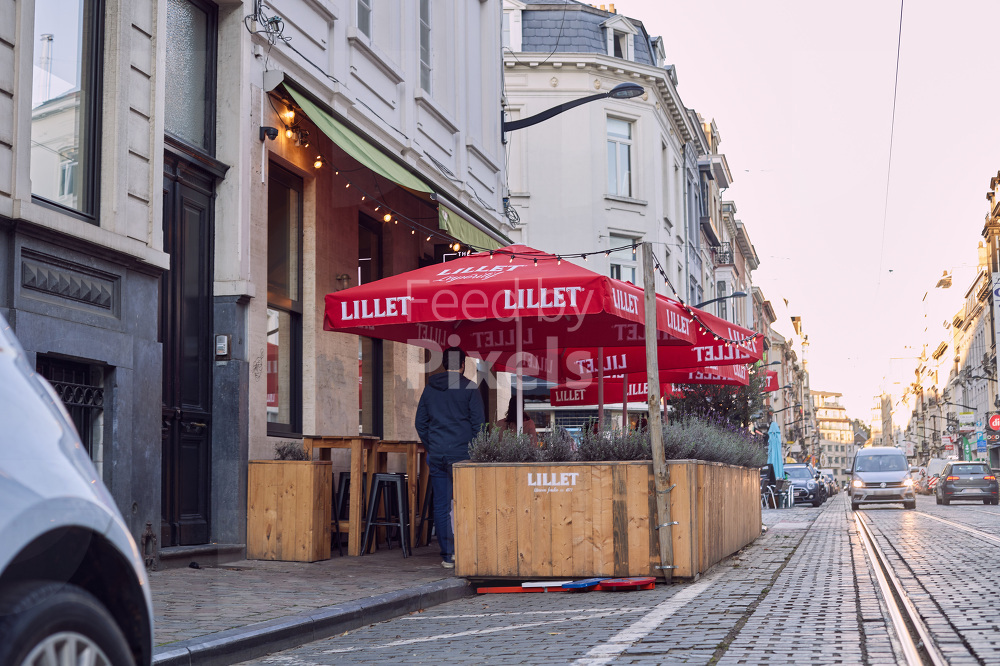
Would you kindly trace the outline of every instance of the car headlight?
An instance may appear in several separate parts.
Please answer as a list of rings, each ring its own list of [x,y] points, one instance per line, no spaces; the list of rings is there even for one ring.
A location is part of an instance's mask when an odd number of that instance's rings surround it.
[[[855,488],[863,488],[864,486],[864,482],[859,479],[855,479],[852,484]]]
[[[913,480],[910,478],[906,478],[908,479],[904,479],[903,484],[904,486],[911,487],[913,486]]]
[[[815,482],[810,480],[810,481],[807,482],[807,488],[809,489],[813,489],[816,485],[816,483]]]

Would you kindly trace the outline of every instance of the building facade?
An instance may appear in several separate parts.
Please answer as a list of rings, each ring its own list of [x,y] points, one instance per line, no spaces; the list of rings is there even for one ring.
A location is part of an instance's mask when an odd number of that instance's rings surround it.
[[[239,552],[245,542],[247,460],[274,457],[274,446],[310,434],[372,434],[388,438],[412,438],[415,406],[427,369],[422,349],[323,331],[324,294],[447,258],[452,253],[507,244],[501,189],[505,182],[501,136],[500,0],[446,6],[425,1],[216,3],[205,0],[73,0],[72,11],[56,0],[5,1],[0,36],[0,63],[14,63],[13,76],[0,76],[0,308],[39,369],[57,387],[136,539],[150,551],[222,543]]]

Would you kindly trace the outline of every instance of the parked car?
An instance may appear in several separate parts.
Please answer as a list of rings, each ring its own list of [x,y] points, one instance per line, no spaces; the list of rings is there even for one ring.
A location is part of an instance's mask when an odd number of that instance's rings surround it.
[[[916,503],[910,467],[902,450],[892,447],[867,447],[856,452],[852,465],[851,500],[851,510],[857,510],[860,504],[902,503],[905,509],[915,509]]]
[[[821,472],[822,477],[827,487],[828,497],[831,497],[839,493],[840,489],[839,485],[838,485],[832,472]]]
[[[967,462],[955,461],[946,465],[941,474],[941,481],[937,484],[936,493],[936,503],[948,505],[952,501],[981,501],[985,504],[997,505],[1000,500],[1000,491],[996,477],[992,471],[984,462]]]
[[[819,474],[811,465],[800,463],[784,464],[784,471],[793,489],[794,504],[808,503],[815,507],[819,507],[827,498],[826,487]]]
[[[49,384],[34,371],[4,318],[0,318],[0,481],[0,664],[18,666],[41,664],[150,664],[152,653],[152,606],[144,562],[114,501],[97,474],[62,403]]]

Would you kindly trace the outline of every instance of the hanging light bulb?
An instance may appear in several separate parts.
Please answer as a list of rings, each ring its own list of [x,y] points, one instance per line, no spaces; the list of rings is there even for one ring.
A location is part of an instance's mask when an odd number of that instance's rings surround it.
[[[377,204],[374,209],[375,212],[377,212],[380,208],[379,204],[378,206]]]
[[[557,256],[557,266],[560,265],[561,265],[562,258],[561,256]]]
[[[324,163],[322,156],[317,155],[314,162],[314,168],[318,169],[322,167]]]
[[[610,250],[606,250],[605,252],[605,256],[608,257],[610,254]]]
[[[391,214],[387,212],[387,213],[383,215],[383,218],[384,222],[388,223],[392,218]]]
[[[512,263],[514,259],[515,255],[512,252],[511,256],[510,254],[509,263]]]
[[[587,254],[582,254],[582,258],[586,263],[587,259]]]
[[[537,267],[538,263],[538,261],[536,257],[533,261],[534,261],[534,266]]]
[[[286,126],[285,133],[285,137],[289,139],[293,137],[294,133],[292,129],[291,128]]]
[[[286,118],[289,123],[290,124],[294,122],[295,117],[295,113],[294,109],[288,109],[286,113]]]
[[[415,229],[411,229],[411,235],[415,235]]]
[[[396,219],[394,219],[393,222],[394,224],[398,225],[398,218]]]
[[[349,182],[345,185],[345,189],[349,188],[350,187],[350,183]]]
[[[431,239],[432,238],[431,235],[428,235],[425,240],[429,242]]]
[[[461,248],[460,244],[456,242],[452,246],[453,251],[458,252],[459,252]]]
[[[362,194],[361,201],[365,201],[366,198],[364,194],[363,196]]]
[[[633,242],[632,249],[632,253],[634,257],[636,255],[637,245],[634,243]]]
[[[491,259],[494,257],[494,254],[493,250],[490,250],[489,254]]]

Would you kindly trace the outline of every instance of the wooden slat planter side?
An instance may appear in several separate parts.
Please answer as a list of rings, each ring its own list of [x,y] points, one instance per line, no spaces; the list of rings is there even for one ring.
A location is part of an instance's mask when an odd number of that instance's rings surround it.
[[[247,559],[254,559],[311,562],[331,558],[332,463],[328,461],[250,461],[248,471]]]
[[[455,466],[456,575],[468,577],[510,579],[662,575],[655,529],[656,519],[652,465],[647,461],[551,464],[541,463],[460,463]],[[699,461],[668,461],[671,484],[676,484],[670,495],[672,528],[675,576],[689,579],[752,541],[760,532],[760,514],[756,470]]]

